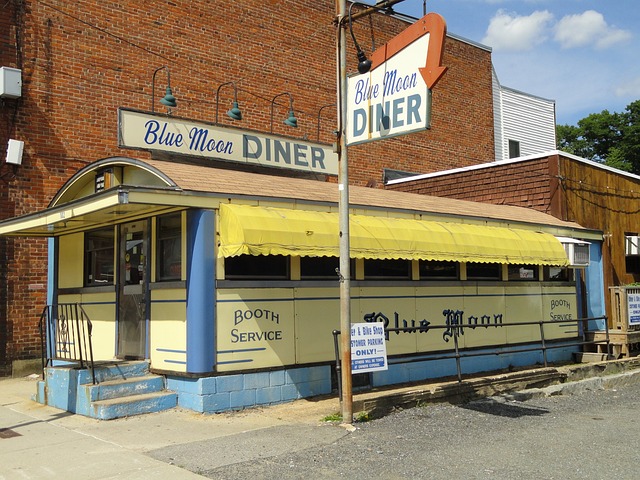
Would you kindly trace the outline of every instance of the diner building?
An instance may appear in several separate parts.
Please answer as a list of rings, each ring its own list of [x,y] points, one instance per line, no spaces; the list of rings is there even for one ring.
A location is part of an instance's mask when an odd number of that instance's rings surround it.
[[[232,2],[217,10],[204,0],[185,3],[82,2],[81,8],[62,1],[24,0],[4,3],[0,19],[1,59],[0,141],[7,146],[0,177],[0,248],[3,255],[0,302],[0,365],[5,375],[44,363],[47,369],[38,391],[39,402],[104,419],[178,404],[207,413],[335,392],[337,384],[334,330],[339,329],[339,157],[336,146],[336,2]],[[356,382],[363,388],[570,359],[580,348],[573,340],[603,319],[582,323],[584,298],[603,297],[601,284],[581,289],[584,268],[601,269],[602,230],[530,208],[487,204],[384,189],[386,180],[493,162],[514,134],[526,152],[534,152],[541,132],[523,132],[514,118],[526,116],[528,106],[542,105],[545,119],[528,130],[547,130],[552,104],[500,86],[492,66],[490,48],[446,32],[444,19],[432,13],[418,20],[383,8],[350,23],[348,77],[357,76],[358,51],[366,50],[376,67],[397,38],[440,42],[437,54],[429,54],[438,77],[417,93],[413,76],[399,77],[407,96],[396,103],[408,107],[412,117],[381,115],[376,141],[358,141],[348,147],[352,320],[385,324],[389,369],[364,375]],[[122,394],[94,388],[112,376],[141,376],[150,382],[133,386],[134,390],[153,393],[154,404],[106,407],[106,398]],[[404,136],[386,135],[389,117],[395,127],[404,118],[428,120],[424,127]],[[69,328],[73,322],[91,326],[90,343],[86,332]],[[364,11],[362,4],[348,5],[351,13]],[[475,354],[461,360],[459,349]],[[84,369],[89,350],[94,364]]]

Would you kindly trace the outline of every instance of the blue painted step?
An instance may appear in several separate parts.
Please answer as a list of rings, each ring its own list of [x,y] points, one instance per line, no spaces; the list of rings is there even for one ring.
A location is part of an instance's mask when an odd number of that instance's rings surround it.
[[[149,373],[149,363],[144,361],[135,361],[131,362],[117,362],[100,365],[94,367],[96,380],[99,383],[117,379],[124,379],[143,376]],[[80,383],[92,383],[91,373],[89,370],[83,370],[84,375]]]
[[[87,399],[91,402],[148,393],[158,392],[164,390],[164,378],[159,375],[149,375],[104,381],[95,385],[84,385],[87,392]]]
[[[177,407],[177,393],[165,390],[164,377],[149,373],[149,363],[142,361],[135,362],[117,362],[95,366],[96,384],[92,384],[90,375],[81,382],[84,393],[80,407],[83,414],[95,418],[106,420],[154,412]]]
[[[134,395],[91,402],[89,416],[103,420],[107,420],[160,411],[176,407],[177,403],[177,394],[172,392],[164,391]]]

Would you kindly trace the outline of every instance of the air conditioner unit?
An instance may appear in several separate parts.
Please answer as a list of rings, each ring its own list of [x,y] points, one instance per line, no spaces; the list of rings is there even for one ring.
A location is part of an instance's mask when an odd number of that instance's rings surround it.
[[[585,241],[567,237],[556,237],[563,245],[571,267],[585,267],[590,265],[590,243]]]
[[[635,256],[640,255],[640,236],[625,236],[625,254],[628,256]]]

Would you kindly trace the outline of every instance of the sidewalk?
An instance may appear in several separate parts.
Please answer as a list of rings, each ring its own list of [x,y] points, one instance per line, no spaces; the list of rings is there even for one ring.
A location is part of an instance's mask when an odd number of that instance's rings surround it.
[[[337,397],[304,400],[268,407],[218,414],[202,414],[180,409],[108,421],[102,421],[72,414],[39,404],[30,400],[36,389],[37,378],[26,377],[15,379],[0,379],[0,479],[35,479],[62,478],[66,480],[83,479],[166,479],[178,480],[204,478],[172,463],[174,454],[193,471],[211,470],[224,465],[329,444],[348,434],[347,430],[332,423],[323,422],[323,418],[341,411]],[[461,384],[456,381],[409,386],[354,394],[354,413],[364,409],[379,415],[398,407],[408,407],[432,401],[461,401],[475,396],[518,395],[523,399],[539,395],[553,395],[608,388],[624,383],[640,381],[640,358],[554,368],[542,368],[482,377],[467,378]]]
[[[272,456],[285,451],[295,451],[333,441],[348,434],[347,430],[322,421],[323,417],[339,411],[339,400],[332,398],[320,402],[302,401],[265,408],[259,408],[238,412],[206,415],[180,409],[108,421],[101,421],[69,413],[34,402],[30,398],[36,391],[37,378],[26,377],[15,379],[0,379],[0,479],[35,479],[62,478],[66,480],[83,479],[163,479],[182,480],[204,478],[176,466],[153,458],[147,452],[158,451],[161,457],[162,448],[183,445],[191,457],[188,464],[210,468],[253,458]],[[203,451],[203,442],[210,446]]]

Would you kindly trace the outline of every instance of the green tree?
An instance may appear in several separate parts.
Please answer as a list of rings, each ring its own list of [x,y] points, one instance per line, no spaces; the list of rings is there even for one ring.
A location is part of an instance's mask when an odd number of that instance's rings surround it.
[[[640,99],[627,106],[624,112],[618,113],[611,113],[605,110],[600,113],[591,114],[578,121],[578,126],[564,125],[558,125],[556,128],[558,148],[569,153],[585,158],[600,162],[612,167],[638,174],[640,174]]]

